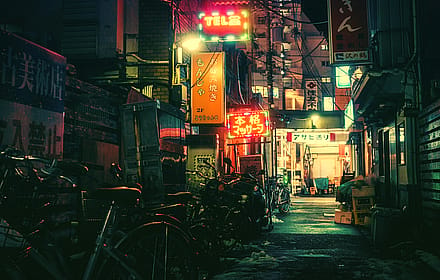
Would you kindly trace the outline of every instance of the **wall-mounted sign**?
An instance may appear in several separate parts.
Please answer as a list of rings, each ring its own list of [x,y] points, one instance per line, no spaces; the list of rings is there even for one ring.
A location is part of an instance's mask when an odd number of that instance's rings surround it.
[[[330,23],[329,25],[330,51],[330,59],[331,63],[335,63],[352,64],[369,62],[370,59],[368,49],[369,41],[367,19],[367,8],[366,4],[367,0],[348,1],[344,0],[328,0],[328,11]]]
[[[3,31],[0,31],[0,99],[6,100],[19,103],[56,112],[64,112],[65,78],[66,58],[54,52],[14,34]]]
[[[36,156],[41,156],[51,158],[62,158],[63,152],[63,144],[64,124],[63,113],[56,112],[4,100],[0,100],[0,144],[3,145],[13,146],[29,154]]]
[[[235,113],[227,114],[227,122],[228,138],[239,138],[269,136],[270,134],[269,111],[252,111],[248,112]]]
[[[287,132],[286,138],[288,142],[305,143],[310,143],[308,144],[315,143],[329,142],[333,142],[337,139],[335,133],[329,133],[325,132],[321,133],[317,132]]]
[[[208,42],[226,41],[244,41],[249,40],[249,13],[247,10],[232,8],[230,9],[217,10],[210,12],[203,12],[199,14],[199,23],[198,28],[201,34],[201,39]]]
[[[192,55],[191,70],[191,79],[192,83],[191,92],[191,124],[224,124],[225,120],[225,112],[224,73],[224,53],[220,52],[213,52],[211,53],[200,53]]]

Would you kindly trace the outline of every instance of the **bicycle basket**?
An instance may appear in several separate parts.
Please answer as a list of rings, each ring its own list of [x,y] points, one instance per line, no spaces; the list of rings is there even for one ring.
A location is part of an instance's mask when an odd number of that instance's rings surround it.
[[[0,248],[24,248],[28,245],[24,237],[17,231],[8,224],[5,219],[0,219]]]

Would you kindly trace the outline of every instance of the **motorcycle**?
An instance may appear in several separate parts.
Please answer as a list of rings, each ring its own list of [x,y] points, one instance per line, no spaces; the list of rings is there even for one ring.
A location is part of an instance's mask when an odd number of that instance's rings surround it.
[[[244,238],[254,237],[260,233],[264,226],[268,225],[269,219],[269,210],[266,204],[266,193],[259,183],[257,178],[251,174],[245,173],[241,174],[233,172],[229,177],[229,180],[233,189],[246,196],[246,200],[242,208],[240,228],[240,235]],[[232,161],[228,158],[224,159],[225,164],[232,166]]]

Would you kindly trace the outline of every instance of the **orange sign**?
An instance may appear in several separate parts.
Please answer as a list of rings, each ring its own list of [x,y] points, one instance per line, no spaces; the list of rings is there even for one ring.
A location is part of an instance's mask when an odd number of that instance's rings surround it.
[[[212,53],[205,53],[193,54],[192,58],[191,69],[192,84],[191,93],[191,124],[224,124],[225,120],[225,104],[224,81],[224,52],[214,52]]]
[[[270,136],[269,123],[269,111],[255,111],[253,112],[247,112],[227,114],[227,120],[228,138],[241,138],[263,136]]]

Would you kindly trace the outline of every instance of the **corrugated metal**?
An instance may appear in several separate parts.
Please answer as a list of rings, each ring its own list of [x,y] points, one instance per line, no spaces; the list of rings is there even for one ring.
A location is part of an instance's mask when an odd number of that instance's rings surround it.
[[[97,7],[97,0],[64,0],[64,25],[62,45],[64,55],[72,57],[92,57],[96,56],[97,50],[98,26]]]
[[[437,102],[428,107],[423,110],[419,117],[419,164],[421,189],[421,193],[423,212],[423,220],[425,224],[431,227],[435,227],[439,225],[438,217],[440,216],[440,101]]]
[[[370,30],[373,34],[373,38],[372,43],[374,47],[373,58],[381,67],[386,68],[395,67],[406,63],[410,56],[408,47],[409,33],[411,29],[410,20],[411,16],[411,2],[407,0],[370,0],[368,2],[370,14],[369,21]]]

